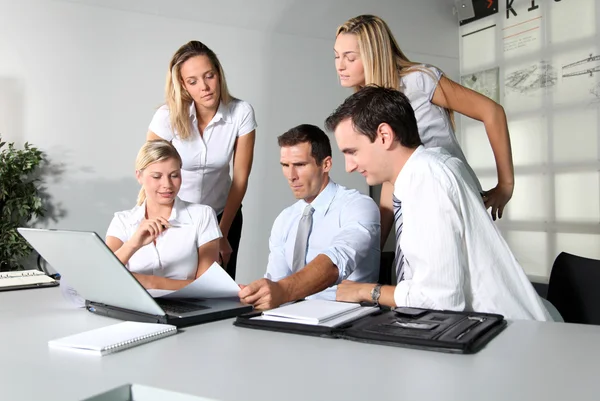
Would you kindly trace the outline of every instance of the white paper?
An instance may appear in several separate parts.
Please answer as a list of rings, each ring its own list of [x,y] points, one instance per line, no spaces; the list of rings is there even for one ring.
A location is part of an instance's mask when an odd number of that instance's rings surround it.
[[[174,401],[216,401],[211,399],[191,395],[143,385],[135,384],[126,384],[84,400],[81,401],[161,401],[165,400]]]
[[[60,287],[61,293],[66,300],[73,306],[80,308],[81,307],[85,307],[85,299],[80,295],[78,293],[74,288],[69,285],[64,276],[62,276],[60,282]]]
[[[147,292],[154,298],[158,298],[172,293],[176,291],[174,290],[154,289],[147,289]]]
[[[328,327],[335,327],[358,319],[364,316],[372,314],[380,309],[376,307],[360,307],[360,308],[321,323],[317,323],[304,320],[300,321],[293,319],[281,317],[262,315],[250,318],[254,320],[264,320],[281,322],[292,323],[300,323],[310,325]]]
[[[179,290],[170,292],[165,290],[152,290],[148,292],[155,298],[164,298],[168,299],[183,298],[237,298],[240,288],[237,283],[233,280],[219,264],[215,262],[210,266],[208,270],[197,279],[185,287]]]
[[[318,324],[335,318],[350,312],[361,308],[360,304],[340,302],[324,300],[308,300],[300,302],[263,312],[263,316],[288,319],[286,321],[312,324]]]
[[[172,391],[156,388],[134,384],[131,388],[132,401],[161,401],[165,400],[176,401],[211,401],[211,399],[198,397],[186,394],[173,392]]]

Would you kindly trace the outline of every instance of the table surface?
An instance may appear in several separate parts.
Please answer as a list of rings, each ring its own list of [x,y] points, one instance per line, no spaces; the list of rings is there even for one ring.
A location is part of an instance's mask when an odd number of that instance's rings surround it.
[[[136,383],[224,401],[243,400],[417,400],[531,400],[600,399],[600,326],[592,326],[546,322],[514,321],[476,355],[459,355],[359,343],[338,339],[329,339],[233,327],[231,319],[186,328],[176,335],[103,357],[48,348],[49,340],[120,322],[113,319],[92,314],[83,309],[74,308],[64,300],[58,288],[0,292],[0,400],[49,400],[72,401],[81,400],[126,383]]]

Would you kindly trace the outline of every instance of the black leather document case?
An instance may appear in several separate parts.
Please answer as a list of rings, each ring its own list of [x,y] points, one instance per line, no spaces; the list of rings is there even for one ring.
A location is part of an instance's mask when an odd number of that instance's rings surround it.
[[[238,316],[233,325],[242,327],[332,338],[338,338],[367,343],[405,347],[444,352],[467,354],[475,353],[506,327],[507,322],[502,315],[473,312],[458,312],[399,307],[394,309],[382,309],[373,314],[334,327],[255,319],[261,313],[254,313]]]

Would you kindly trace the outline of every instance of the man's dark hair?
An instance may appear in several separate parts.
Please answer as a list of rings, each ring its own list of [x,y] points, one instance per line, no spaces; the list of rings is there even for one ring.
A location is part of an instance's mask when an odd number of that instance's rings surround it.
[[[321,165],[325,158],[332,156],[331,144],[329,138],[325,132],[316,126],[308,124],[301,124],[289,130],[285,133],[278,137],[278,143],[280,147],[289,147],[304,143],[310,143],[311,147],[311,155],[315,160],[317,165]]]
[[[380,124],[387,123],[393,129],[395,137],[403,147],[415,148],[422,144],[419,134],[413,109],[407,97],[401,91],[374,85],[367,85],[349,97],[325,120],[325,126],[328,131],[334,131],[341,122],[349,118],[355,130],[369,138],[373,143],[377,136],[377,130]]]

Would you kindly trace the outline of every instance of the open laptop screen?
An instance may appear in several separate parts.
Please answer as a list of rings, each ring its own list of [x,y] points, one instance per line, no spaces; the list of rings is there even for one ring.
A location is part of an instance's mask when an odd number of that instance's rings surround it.
[[[90,301],[154,315],[164,315],[164,311],[160,307],[143,287],[123,265],[120,261],[95,232],[18,228],[19,232],[43,258],[73,286],[81,296]]]

